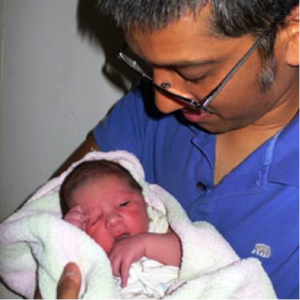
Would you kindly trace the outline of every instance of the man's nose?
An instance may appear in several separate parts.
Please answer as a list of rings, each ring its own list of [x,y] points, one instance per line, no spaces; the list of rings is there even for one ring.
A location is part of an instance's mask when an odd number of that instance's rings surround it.
[[[180,90],[180,86],[182,91],[182,82],[180,85],[180,80],[177,79],[178,75],[173,75],[171,71],[159,70],[154,70],[153,73],[153,79],[155,83],[160,85],[163,84],[170,87],[166,88],[170,91],[174,91],[174,93],[176,89],[177,94],[181,94],[182,96],[186,96],[186,94],[183,95]],[[155,90],[155,102],[158,109],[162,112],[168,114],[181,109],[186,106],[185,105],[184,103],[180,102],[172,97],[154,88]]]

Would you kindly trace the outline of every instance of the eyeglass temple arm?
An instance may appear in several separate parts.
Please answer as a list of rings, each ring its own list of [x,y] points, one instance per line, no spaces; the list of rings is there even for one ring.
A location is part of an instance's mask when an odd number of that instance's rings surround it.
[[[236,73],[238,70],[253,53],[257,48],[265,37],[269,35],[272,30],[272,28],[270,29],[265,31],[256,41],[248,51],[238,62],[231,71],[223,80],[220,84],[220,85],[215,88],[207,98],[203,104],[202,107],[204,108],[208,106],[211,102],[219,93],[229,81]]]
[[[149,80],[152,81],[152,78],[144,72],[136,62],[130,59],[129,58],[129,57],[122,52],[121,51],[118,55],[121,59],[125,61],[128,66],[133,70]]]
[[[127,55],[122,52],[121,52],[118,54],[121,59],[133,70],[144,77],[145,78],[152,82],[153,86],[155,87],[162,92],[172,97],[176,96],[177,99],[184,102],[189,105],[192,105],[193,107],[197,107],[201,108],[202,106],[201,104],[193,100],[187,98],[180,95],[175,95],[164,88],[158,84],[154,82],[152,78],[143,71],[136,62],[128,58]]]

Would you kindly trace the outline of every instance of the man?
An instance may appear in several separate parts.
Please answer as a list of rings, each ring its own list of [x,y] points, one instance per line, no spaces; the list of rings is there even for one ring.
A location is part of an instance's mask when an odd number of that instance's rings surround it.
[[[299,1],[291,0],[247,0],[175,1],[98,0],[99,11],[112,17],[124,31],[127,43],[119,55],[122,60],[145,78],[138,86],[118,103],[110,115],[97,126],[66,164],[79,158],[92,147],[104,151],[123,149],[133,152],[142,162],[148,181],[160,184],[176,197],[193,221],[206,220],[212,223],[229,242],[241,258],[252,256],[259,258],[270,277],[279,298],[299,298],[299,267],[298,254],[299,234],[298,195],[299,181],[298,162],[299,52]]]

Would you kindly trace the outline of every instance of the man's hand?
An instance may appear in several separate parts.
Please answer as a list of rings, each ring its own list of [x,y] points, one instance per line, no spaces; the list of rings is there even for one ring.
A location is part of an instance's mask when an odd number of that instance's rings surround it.
[[[144,257],[146,252],[145,247],[143,240],[144,234],[140,234],[125,238],[114,244],[114,245],[109,255],[109,258],[111,262],[113,273],[116,277],[121,277],[121,284],[123,288],[127,285],[129,274],[129,270],[132,264],[137,261]]]
[[[78,267],[75,263],[68,263],[65,267],[62,274],[57,290],[57,299],[78,299],[80,290],[81,282],[81,273]]]

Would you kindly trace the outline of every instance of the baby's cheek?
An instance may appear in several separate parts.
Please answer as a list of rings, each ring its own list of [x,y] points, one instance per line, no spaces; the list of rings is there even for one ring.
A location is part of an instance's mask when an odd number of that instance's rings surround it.
[[[86,230],[86,232],[92,239],[94,235],[94,231],[93,227],[87,225]]]
[[[102,247],[106,254],[110,254],[109,253],[113,247],[114,243],[114,238],[109,234],[105,232],[98,230],[96,229],[98,228],[94,228],[87,230],[87,232],[86,232],[96,243]]]
[[[108,256],[111,251],[113,247],[114,243],[111,241],[108,243],[103,243],[99,245],[103,248],[103,249]]]

